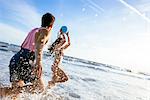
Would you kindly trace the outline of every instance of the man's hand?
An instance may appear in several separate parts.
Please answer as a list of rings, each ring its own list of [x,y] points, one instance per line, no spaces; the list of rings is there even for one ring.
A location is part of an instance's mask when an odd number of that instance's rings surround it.
[[[38,78],[41,78],[42,74],[42,66],[40,66],[36,65],[34,70],[33,71]]]
[[[39,67],[37,71],[38,77],[39,78],[41,78],[42,74],[42,67]]]

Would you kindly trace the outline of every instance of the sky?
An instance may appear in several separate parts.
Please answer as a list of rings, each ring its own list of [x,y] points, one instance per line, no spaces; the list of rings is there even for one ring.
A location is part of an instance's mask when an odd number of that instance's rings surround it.
[[[50,39],[48,44],[50,44],[56,39],[57,33],[61,26],[65,25],[68,27],[69,33],[71,40],[71,46],[65,51],[65,55],[67,55],[89,60],[106,64],[111,65],[117,66],[130,69],[134,71],[139,71],[146,72],[150,73],[150,60],[149,62],[150,56],[150,0],[0,0],[0,41],[2,41],[14,44],[21,45],[21,44],[31,29],[36,27],[40,27],[41,16],[47,12],[51,13],[55,16],[56,20],[52,29]]]

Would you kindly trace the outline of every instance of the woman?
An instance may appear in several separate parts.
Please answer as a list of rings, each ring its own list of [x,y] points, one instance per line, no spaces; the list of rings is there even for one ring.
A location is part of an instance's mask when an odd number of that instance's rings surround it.
[[[67,75],[65,74],[63,70],[60,69],[60,64],[63,57],[64,53],[63,53],[65,49],[67,49],[70,45],[70,41],[69,32],[65,33],[64,29],[63,31],[64,26],[63,26],[60,31],[60,35],[59,33],[58,37],[54,43],[49,47],[50,53],[53,53],[54,51],[54,60],[53,64],[51,68],[53,72],[52,80],[48,82],[50,88],[52,85],[55,85],[55,83],[59,83],[67,81],[68,79]],[[67,43],[66,41],[65,34],[66,34],[68,41]]]

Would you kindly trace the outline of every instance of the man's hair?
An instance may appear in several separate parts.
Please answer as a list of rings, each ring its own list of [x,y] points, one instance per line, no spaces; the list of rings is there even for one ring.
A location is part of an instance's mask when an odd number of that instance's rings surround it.
[[[48,26],[48,27],[52,25],[53,25],[54,21],[55,21],[55,17],[51,14],[49,13],[47,13],[42,16],[42,21],[41,26],[44,27]]]

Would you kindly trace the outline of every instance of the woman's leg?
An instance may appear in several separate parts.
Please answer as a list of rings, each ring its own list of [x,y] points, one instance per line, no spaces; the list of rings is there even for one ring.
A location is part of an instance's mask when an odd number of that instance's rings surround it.
[[[57,66],[52,66],[53,76],[52,77],[52,81],[55,83],[59,83],[67,81],[68,79],[67,75],[64,73],[64,71]]]
[[[53,72],[52,79],[52,80],[48,82],[49,85],[48,86],[50,87],[55,85],[55,83],[58,83],[67,81],[68,79],[67,75],[65,74],[63,70],[62,70],[57,66],[59,66],[61,61],[62,55],[61,56],[62,51],[56,51],[55,55],[55,59],[53,64],[51,68],[52,72]]]

